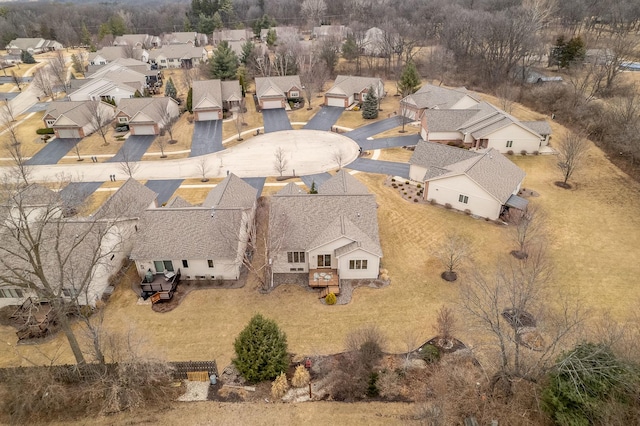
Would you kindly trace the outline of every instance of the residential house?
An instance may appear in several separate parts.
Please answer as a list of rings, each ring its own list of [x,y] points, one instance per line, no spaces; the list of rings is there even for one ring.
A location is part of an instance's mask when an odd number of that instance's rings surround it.
[[[287,101],[290,99],[297,99],[302,97],[302,85],[298,75],[292,76],[282,76],[260,77],[255,77],[256,91],[256,95],[260,109],[271,109],[284,108],[288,107]]]
[[[318,194],[309,194],[291,183],[271,198],[269,224],[269,242],[274,257],[269,260],[276,279],[287,280],[287,274],[302,274],[307,278],[310,286],[324,288],[323,295],[329,292],[340,293],[340,279],[374,279],[378,277],[382,252],[379,240],[376,199],[365,186],[343,169],[319,187]]]
[[[149,54],[147,50],[143,48],[135,48],[131,49],[126,46],[116,45],[118,46],[106,46],[95,52],[89,53],[88,59],[89,65],[103,65],[121,59],[129,58],[138,60],[145,63],[149,61]]]
[[[162,47],[151,51],[149,56],[149,60],[152,65],[158,69],[175,68],[191,68],[197,66],[201,63],[205,63],[208,59],[208,55],[207,50],[203,47],[195,47],[188,44],[176,44]]]
[[[338,75],[333,85],[325,94],[325,105],[329,106],[348,107],[354,103],[359,103],[363,102],[369,89],[373,88],[375,96],[380,98],[385,96],[384,85],[382,79],[357,76],[350,76]]]
[[[195,32],[191,31],[189,32],[177,32],[169,33],[164,35],[162,41],[162,45],[184,44],[188,44],[192,46],[206,46],[208,43],[208,38],[206,34],[202,34]]]
[[[41,38],[18,38],[9,42],[5,48],[8,54],[19,55],[24,51],[25,51],[31,54],[39,54],[45,52],[59,50],[65,48],[62,44],[54,40],[48,40]]]
[[[115,37],[113,44],[115,46],[132,46],[135,48],[140,48],[147,49],[156,48],[161,46],[161,41],[159,37],[147,34],[123,34],[125,35]]]
[[[130,98],[135,96],[136,92],[143,93],[148,86],[147,82],[149,78],[149,74],[136,71],[117,64],[91,75],[87,79],[75,81],[82,85],[74,91],[68,94],[68,98],[73,101],[90,100],[100,99],[105,100],[112,100],[118,103],[122,99]]]
[[[227,111],[236,106],[239,106],[242,100],[242,90],[237,80],[226,81],[216,80],[205,80],[201,81],[194,81],[192,84],[192,109],[196,121],[221,120],[223,117],[223,111]]]
[[[165,272],[179,273],[182,279],[191,280],[208,280],[212,279],[235,280],[240,276],[249,236],[252,230],[256,206],[257,190],[231,173],[209,193],[204,203],[200,206],[192,206],[182,199],[172,201],[166,207],[148,209],[143,213],[140,226],[131,255],[141,279],[145,279],[148,275],[154,281],[159,274],[162,281]]]
[[[348,36],[349,28],[343,25],[321,25],[321,26],[313,28],[312,33],[312,38],[315,39],[322,40],[328,38],[334,38],[338,40],[343,40]]]
[[[118,271],[130,252],[132,237],[136,230],[139,216],[144,209],[155,204],[156,194],[131,178],[119,189],[91,217],[65,217],[62,213],[56,214],[58,203],[60,212],[64,211],[63,201],[56,193],[43,187],[35,188],[31,185],[22,192],[30,192],[31,202],[21,195],[12,197],[12,201],[20,200],[21,210],[34,219],[27,225],[7,215],[3,218],[8,226],[0,227],[0,233],[9,232],[12,224],[18,226],[29,226],[32,231],[38,230],[44,236],[38,240],[44,247],[40,246],[41,263],[45,268],[45,275],[64,273],[64,288],[57,290],[67,299],[76,299],[79,304],[94,306],[109,286],[109,278]],[[0,307],[10,305],[21,305],[27,297],[37,298],[38,291],[2,284],[0,288]],[[9,265],[23,268],[22,276],[32,275],[32,284],[41,288],[40,277],[30,272],[33,266],[5,252],[0,262],[6,271]],[[4,242],[4,248],[18,242],[10,235],[0,236]],[[44,222],[42,216],[28,212],[31,205],[38,209],[33,211],[47,212]],[[86,288],[79,287],[86,283],[86,275],[91,275],[91,280]],[[60,278],[56,277],[50,281],[55,282]],[[24,213],[17,217],[26,217]]]
[[[100,114],[111,119],[115,115],[113,106],[102,102],[94,105],[89,101],[54,101],[49,103],[43,119],[46,127],[54,129],[55,136],[60,139],[73,138],[80,139],[92,133],[96,130],[93,118],[95,114],[91,108],[100,108]]]
[[[212,44],[215,48],[221,41],[245,43],[246,41],[250,41],[254,39],[254,34],[252,30],[248,29],[223,29],[214,31],[212,37]]]
[[[419,141],[410,159],[410,179],[424,185],[423,198],[428,201],[450,206],[455,209],[494,220],[499,218],[506,208],[526,208],[527,200],[517,196],[519,190],[526,174],[507,158],[494,149],[490,148],[483,152],[478,152],[431,142]]]
[[[400,106],[401,114],[412,120],[419,120],[424,110],[431,109],[468,109],[474,107],[481,101],[478,97],[463,87],[457,88],[448,88],[440,86],[435,86],[430,84],[426,84],[413,94],[409,95],[400,101]]]
[[[423,140],[462,145],[474,149],[487,149],[492,148],[501,153],[507,153],[511,151],[517,153],[523,152],[530,153],[536,152],[548,144],[551,128],[543,122],[522,122],[514,117],[486,102],[481,102],[470,109],[428,109],[423,112],[421,119],[421,136]],[[545,134],[538,133],[537,129]]]
[[[118,58],[113,61],[103,65],[88,65],[85,76],[88,78],[94,78],[109,77],[114,71],[118,71],[124,68],[145,75],[145,83],[147,87],[162,86],[162,78],[160,70],[152,70],[149,64],[132,58]]]
[[[275,32],[277,39],[291,38],[299,40],[302,40],[302,37],[297,27],[289,26],[278,26],[267,29],[261,29],[260,34],[260,39],[262,42],[266,42],[269,31],[272,30]]]
[[[154,97],[146,98],[134,98],[122,99],[118,105],[118,111],[115,117],[119,126],[128,125],[131,135],[158,135],[170,120],[175,120],[179,115],[179,107],[176,101],[169,97]]]

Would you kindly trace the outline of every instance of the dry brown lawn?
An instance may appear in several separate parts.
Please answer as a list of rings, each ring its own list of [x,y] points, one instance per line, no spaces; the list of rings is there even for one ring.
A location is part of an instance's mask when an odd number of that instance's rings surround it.
[[[395,148],[380,150],[380,154],[378,160],[390,161],[401,162],[408,162],[413,153],[414,152],[400,147]]]
[[[45,112],[38,112],[21,123],[16,127],[17,137],[21,144],[22,155],[26,157],[32,156],[45,146],[44,142],[41,139],[41,135],[36,134],[36,130],[45,127],[42,118]],[[9,152],[6,147],[6,143],[10,140],[7,132],[0,137],[0,158],[9,158]],[[26,115],[15,118],[18,122],[26,117]],[[13,163],[4,161],[4,165],[14,164]],[[0,130],[4,130],[3,126]]]

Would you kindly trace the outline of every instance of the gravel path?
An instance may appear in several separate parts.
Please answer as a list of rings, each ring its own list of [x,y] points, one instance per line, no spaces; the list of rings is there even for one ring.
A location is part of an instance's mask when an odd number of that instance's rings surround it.
[[[186,392],[178,398],[178,401],[206,401],[208,396],[209,382],[201,382],[185,381],[186,385]]]

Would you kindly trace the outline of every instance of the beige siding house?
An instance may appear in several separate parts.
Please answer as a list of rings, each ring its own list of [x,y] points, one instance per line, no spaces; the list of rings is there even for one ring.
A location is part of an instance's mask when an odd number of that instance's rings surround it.
[[[482,153],[431,142],[419,141],[410,160],[410,179],[424,184],[423,198],[441,205],[448,205],[457,210],[468,211],[472,214],[494,220],[499,218],[505,208],[521,208],[528,203],[517,195],[525,176],[524,172],[499,152],[490,148]]]
[[[463,87],[459,88],[448,88],[427,84],[422,87],[416,92],[402,99],[400,103],[401,109],[401,113],[406,117],[412,120],[419,120],[423,112],[428,109],[468,109],[477,105],[481,101],[476,96]]]
[[[236,280],[240,274],[251,228],[254,220],[257,190],[231,173],[209,193],[204,203],[200,206],[194,206],[179,198],[173,200],[165,207],[148,209],[143,214],[131,257],[135,262],[141,280],[148,273],[154,276],[167,271],[180,274],[182,280],[206,280],[213,279]]]
[[[256,90],[256,94],[260,109],[269,109],[286,108],[288,99],[294,99],[302,97],[302,85],[299,76],[282,76],[260,77],[255,78]]]
[[[292,183],[272,197],[270,211],[269,239],[275,257],[271,259],[273,274],[288,274],[308,274],[309,285],[313,287],[322,287],[331,292],[339,293],[341,279],[374,279],[378,277],[382,252],[379,240],[377,216],[377,206],[374,195],[370,193],[364,185],[345,171],[341,171],[319,187],[318,194],[308,194]]]
[[[235,106],[239,106],[242,100],[242,91],[238,81],[204,80],[202,81],[195,81],[192,83],[193,95],[193,113],[196,121],[222,120],[224,110],[229,110]]]
[[[53,128],[57,138],[70,138],[79,139],[89,135],[96,130],[92,120],[92,114],[91,109],[94,105],[89,105],[91,101],[52,101],[48,106],[43,119],[45,126],[49,128]],[[97,106],[101,111],[102,115],[110,119],[115,115],[114,109],[111,105],[101,102]]]
[[[354,103],[359,103],[363,102],[369,89],[373,88],[376,97],[381,98],[385,96],[384,85],[383,81],[379,78],[374,78],[355,76],[350,76],[338,75],[333,85],[325,94],[325,105],[330,106],[334,106],[347,108]]]
[[[167,97],[157,97],[153,98],[136,98],[122,99],[118,106],[118,111],[115,117],[118,125],[128,125],[132,135],[158,135],[166,125],[168,121],[176,119],[179,115],[179,107],[177,103],[174,99]]]

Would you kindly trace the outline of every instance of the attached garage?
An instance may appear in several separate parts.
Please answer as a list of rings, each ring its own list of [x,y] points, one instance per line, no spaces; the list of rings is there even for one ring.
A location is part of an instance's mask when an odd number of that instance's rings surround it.
[[[344,107],[345,107],[345,100],[344,98],[330,97],[326,97],[326,102],[327,106]]]
[[[131,128],[131,133],[135,135],[155,135],[156,133],[155,126],[153,125],[136,125],[134,126],[130,126]]]
[[[69,138],[81,138],[81,129],[77,128],[68,128],[64,129],[55,129],[58,138],[64,139]]]
[[[264,100],[266,101],[262,101],[262,109],[272,109],[283,108],[282,100]]]
[[[219,111],[197,111],[196,114],[196,120],[199,121],[207,121],[216,120],[220,119]]]

